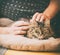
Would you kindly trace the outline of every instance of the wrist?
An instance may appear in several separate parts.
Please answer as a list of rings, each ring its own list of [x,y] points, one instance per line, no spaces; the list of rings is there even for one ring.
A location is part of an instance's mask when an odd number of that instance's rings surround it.
[[[52,17],[46,13],[44,11],[43,13],[47,19],[51,19]]]
[[[0,34],[4,33],[3,32],[3,27],[0,27]]]
[[[0,34],[8,34],[9,33],[8,30],[9,30],[8,27],[0,27]]]
[[[47,19],[51,20],[50,19],[50,17],[44,13],[42,13],[43,18],[44,16],[44,21]]]

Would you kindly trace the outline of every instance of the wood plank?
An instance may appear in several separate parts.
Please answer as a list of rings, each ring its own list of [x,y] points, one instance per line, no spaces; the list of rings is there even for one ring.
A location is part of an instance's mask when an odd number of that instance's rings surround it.
[[[56,52],[36,52],[24,51],[17,51],[13,50],[9,50],[4,54],[7,55],[60,55],[59,51],[58,53]]]

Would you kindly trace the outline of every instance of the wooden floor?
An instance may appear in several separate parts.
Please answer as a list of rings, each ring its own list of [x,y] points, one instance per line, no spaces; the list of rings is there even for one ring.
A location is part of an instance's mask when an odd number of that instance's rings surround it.
[[[58,52],[34,52],[24,51],[20,51],[8,50],[5,55],[60,55],[60,53]]]

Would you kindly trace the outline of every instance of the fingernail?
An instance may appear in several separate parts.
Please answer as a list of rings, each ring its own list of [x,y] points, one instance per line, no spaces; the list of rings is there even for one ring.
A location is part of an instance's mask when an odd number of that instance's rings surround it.
[[[38,19],[35,20],[38,21]]]

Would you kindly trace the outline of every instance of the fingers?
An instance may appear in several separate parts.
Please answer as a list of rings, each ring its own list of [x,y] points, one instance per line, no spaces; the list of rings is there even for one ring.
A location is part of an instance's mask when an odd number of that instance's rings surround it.
[[[26,32],[29,28],[29,26],[23,26],[19,27],[15,27],[14,30],[14,34],[18,34],[22,35],[26,34]]]
[[[25,26],[28,26],[30,24],[27,22],[22,21],[18,21],[12,24],[12,27],[16,26],[15,27]]]
[[[26,34],[26,31],[25,31],[19,30],[21,31],[15,31],[14,34],[17,35],[22,35]]]
[[[20,26],[22,27],[17,27],[16,26],[15,31],[17,30],[21,30],[25,31],[29,29],[29,26]]]
[[[34,14],[31,20],[31,22],[35,20],[36,20],[37,16],[39,13],[38,12]]]
[[[42,13],[41,13],[37,15],[36,21],[39,21],[39,23],[42,18]]]
[[[32,23],[34,20],[40,22],[46,21],[44,20],[48,17],[44,14],[42,13],[35,13],[32,18],[31,21]]]
[[[24,21],[16,21],[16,22],[12,24],[11,29],[12,32],[9,33],[14,34],[16,35],[17,34],[23,35],[27,33],[26,32],[29,28],[29,23]]]
[[[29,28],[29,26],[22,26],[20,27],[13,27],[11,31],[13,31],[11,33],[16,35],[20,34],[18,35],[22,35],[26,34],[26,32]]]

